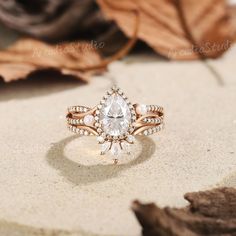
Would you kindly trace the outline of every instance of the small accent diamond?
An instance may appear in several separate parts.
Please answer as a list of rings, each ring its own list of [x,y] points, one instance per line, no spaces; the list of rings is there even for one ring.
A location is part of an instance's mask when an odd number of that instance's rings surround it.
[[[129,135],[127,136],[127,140],[129,143],[133,143],[135,141],[135,137],[133,135]]]
[[[97,139],[98,142],[100,143],[104,143],[105,140],[104,139],[102,136],[98,136]]]
[[[123,150],[127,152],[129,155],[130,153],[130,144],[124,141],[121,143],[121,145]]]
[[[116,156],[119,155],[120,151],[121,151],[120,144],[118,143],[113,143],[111,149],[111,153]]]
[[[101,147],[101,154],[103,155],[110,149],[111,143],[112,142],[106,142],[102,144]]]

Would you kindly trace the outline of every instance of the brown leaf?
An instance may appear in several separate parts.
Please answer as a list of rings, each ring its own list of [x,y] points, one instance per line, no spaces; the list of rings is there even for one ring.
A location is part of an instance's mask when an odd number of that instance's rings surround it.
[[[236,221],[236,189],[226,188],[221,188],[219,189],[215,189],[211,191],[198,192],[190,193],[185,194],[185,199],[189,201],[191,205],[190,205],[192,213],[193,212],[198,212],[205,216],[213,217],[217,217],[223,219],[230,219],[235,218]]]
[[[132,208],[143,229],[143,235],[146,236],[211,236],[236,236],[236,189],[232,188],[220,188],[209,191],[185,194],[185,198],[191,203],[189,207],[179,209],[166,207],[164,208],[160,208],[153,203],[149,204],[142,204],[136,200],[133,204]]]
[[[147,0],[143,1],[131,0],[121,0],[117,1],[109,0],[97,0],[98,4],[109,19],[114,20],[126,35],[130,37],[134,27],[134,11],[139,11],[141,23],[138,38],[144,41],[157,52],[171,59],[193,59],[205,57],[209,57],[213,58],[219,56],[229,48],[232,37],[230,27],[230,22],[228,18],[228,13],[225,0]]]
[[[107,67],[108,64],[125,56],[132,49],[136,42],[140,21],[139,14],[136,13],[135,18],[135,25],[133,35],[121,49],[112,56],[105,58],[100,57],[92,41],[90,44],[85,42],[64,43],[53,46],[33,39],[28,39],[20,40],[6,50],[0,52],[0,76],[7,82],[21,78],[24,78],[33,72],[43,70],[52,69],[60,71],[62,74],[75,76],[85,81],[88,81],[89,76],[103,72]]]
[[[19,63],[0,63],[0,77],[2,77],[3,78],[5,82],[9,82],[15,80],[22,79],[20,78],[25,78],[31,73],[36,70],[36,67],[32,65]]]
[[[95,65],[99,65],[102,61],[102,60],[97,51],[92,44],[87,43],[83,42],[71,43],[58,44],[53,46],[36,40],[30,39],[23,39],[18,41],[14,44],[5,50],[0,52],[0,76],[7,82],[21,78],[25,78],[31,73],[38,70],[53,69],[60,71],[63,74],[72,75],[82,80],[87,81],[90,75],[100,72],[105,69],[105,65],[91,71],[85,68]]]
[[[230,17],[232,28],[233,37],[234,43],[236,40],[236,5],[231,5],[229,6],[228,7],[228,12]]]

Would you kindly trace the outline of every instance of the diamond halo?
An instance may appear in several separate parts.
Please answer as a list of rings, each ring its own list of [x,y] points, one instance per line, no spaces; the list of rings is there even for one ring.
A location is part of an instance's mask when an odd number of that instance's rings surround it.
[[[97,107],[95,119],[96,121],[97,131],[99,135],[97,139],[98,139],[99,144],[102,144],[101,149],[101,154],[104,154],[110,150],[114,156],[118,156],[123,149],[128,149],[129,144],[134,143],[135,138],[131,135],[134,129],[133,124],[136,120],[136,113],[133,105],[129,101],[128,99],[120,89],[116,87],[112,87],[102,99]]]
[[[110,152],[114,155],[115,164],[117,161],[121,152],[130,153],[130,145],[134,143],[136,135],[150,135],[160,131],[164,126],[164,112],[163,107],[155,105],[132,104],[121,90],[115,86],[107,92],[98,105],[92,108],[81,106],[72,106],[68,107],[68,112],[66,116],[68,128],[71,131],[80,135],[93,135],[98,136],[97,140],[101,148],[101,155]]]

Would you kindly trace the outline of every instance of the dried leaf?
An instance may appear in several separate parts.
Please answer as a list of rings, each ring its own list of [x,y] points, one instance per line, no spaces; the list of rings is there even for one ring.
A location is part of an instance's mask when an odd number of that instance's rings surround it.
[[[230,18],[232,27],[232,31],[234,43],[236,40],[236,5],[231,5],[228,7],[228,11]]]
[[[130,37],[134,27],[134,11],[139,11],[141,22],[138,38],[144,41],[157,52],[171,59],[193,59],[205,57],[209,57],[213,58],[219,56],[229,48],[232,38],[226,5],[225,0],[147,0],[143,1],[131,0],[122,0],[118,1],[108,0],[96,0],[107,17],[111,20],[115,20],[118,25],[125,34]]]
[[[101,64],[102,60],[97,51],[92,44],[82,42],[72,43],[68,43],[60,44],[53,46],[36,40],[30,39],[23,39],[18,41],[14,44],[5,50],[0,52],[0,76],[7,82],[21,78],[25,78],[28,75],[37,70],[54,69],[59,71],[63,74],[70,75],[77,77],[82,80],[87,81],[90,75],[101,72],[105,69],[105,65],[93,70],[86,70],[86,67],[91,67],[92,65],[96,65]]]
[[[142,227],[144,236],[208,236],[236,236],[236,189],[232,188],[220,188],[209,191],[185,194],[185,198],[191,203],[189,207],[179,209],[166,207],[164,208],[160,208],[153,203],[149,204],[142,204],[136,200],[133,204],[132,208]]]
[[[10,63],[12,64],[6,63],[0,63],[0,77],[2,77],[6,83],[7,82],[8,82],[22,78],[25,78],[30,74],[36,70],[36,67],[32,65],[27,64],[15,63]]]
[[[6,50],[4,51],[0,51],[0,76],[2,76],[6,82],[26,77],[33,72],[48,69],[52,69],[57,70],[66,75],[72,75],[86,81],[90,75],[101,73],[105,70],[108,64],[125,56],[132,49],[136,42],[140,22],[140,18],[138,14],[136,14],[134,31],[132,36],[128,42],[117,52],[112,56],[105,58],[100,57],[93,43],[87,43],[83,42],[59,44],[54,46],[46,44],[40,41],[29,39],[20,40]]]

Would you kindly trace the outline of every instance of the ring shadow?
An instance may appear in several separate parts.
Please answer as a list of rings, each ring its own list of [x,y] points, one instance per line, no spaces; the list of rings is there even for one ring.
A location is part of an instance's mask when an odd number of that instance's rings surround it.
[[[111,164],[103,165],[105,164],[88,165],[90,166],[80,164],[69,159],[65,156],[64,151],[66,145],[75,139],[80,137],[77,135],[73,135],[58,142],[53,144],[51,148],[48,151],[46,155],[46,159],[49,165],[55,169],[60,171],[61,175],[65,177],[68,181],[76,185],[87,185],[91,183],[104,181],[111,178],[115,178],[120,172],[128,169],[134,166],[142,163],[148,160],[153,154],[155,152],[156,146],[153,140],[145,136],[136,138],[142,145],[141,152],[137,158],[133,159],[127,163],[116,164]]]

